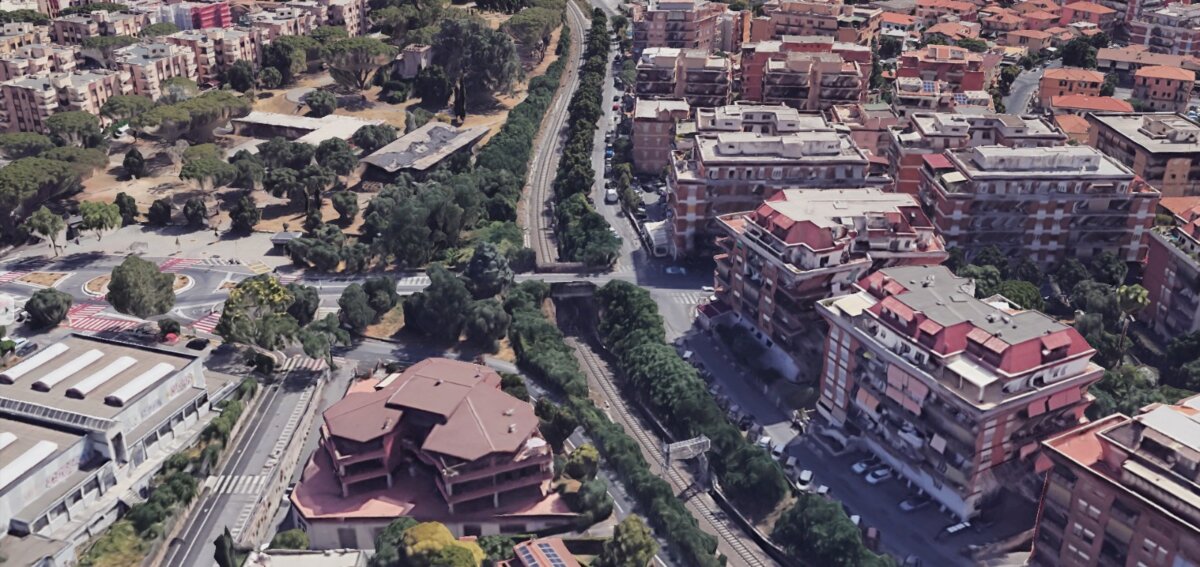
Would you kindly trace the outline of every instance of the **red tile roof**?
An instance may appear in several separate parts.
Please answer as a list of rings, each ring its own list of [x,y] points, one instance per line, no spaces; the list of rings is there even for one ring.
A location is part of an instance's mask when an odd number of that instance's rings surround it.
[[[369,392],[352,392],[328,408],[323,414],[326,426],[332,435],[354,441],[364,443],[389,433],[399,421],[402,414],[401,409],[386,407],[386,402],[392,393],[389,389]]]
[[[1135,72],[1135,77],[1140,77],[1172,80],[1191,81],[1195,81],[1195,72],[1178,67],[1168,66],[1145,66]]]
[[[1084,2],[1077,2],[1065,5],[1063,9],[1070,9],[1077,12],[1081,12],[1094,13],[1104,15],[1117,13],[1117,11],[1107,7],[1091,2],[1082,1]]]
[[[1055,108],[1117,112],[1133,112],[1133,107],[1127,102],[1110,97],[1100,97],[1084,95],[1067,95],[1051,97],[1051,106]]]
[[[891,12],[883,12],[881,16],[881,22],[884,23],[907,26],[915,23],[916,19],[915,17],[908,15]]]
[[[1055,115],[1054,119],[1058,126],[1067,134],[1086,134],[1090,129],[1090,125],[1086,119],[1080,116],[1068,114]]]
[[[1105,79],[1105,74],[1101,72],[1087,69],[1072,67],[1064,67],[1044,70],[1043,79],[1077,81],[1086,81],[1090,82],[1103,83]]]

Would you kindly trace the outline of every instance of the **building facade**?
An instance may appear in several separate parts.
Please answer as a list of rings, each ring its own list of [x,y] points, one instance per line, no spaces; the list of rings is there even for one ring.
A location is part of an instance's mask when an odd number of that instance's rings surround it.
[[[689,255],[711,244],[708,239],[715,229],[714,220],[721,214],[750,210],[782,188],[854,188],[887,183],[886,176],[873,176],[868,156],[852,142],[848,134],[835,131],[821,116],[800,114],[786,106],[731,105],[711,112],[696,111],[696,134],[689,150],[674,152],[668,179],[668,207],[672,215],[674,255]]]
[[[131,94],[132,85],[129,74],[123,71],[96,70],[92,71],[78,71],[17,78],[0,83],[0,127],[8,131],[48,133],[46,121],[54,113],[64,111],[83,111],[100,117],[100,108],[111,96]]]
[[[164,41],[131,45],[116,51],[115,58],[120,68],[130,75],[133,86],[133,93],[157,100],[163,93],[162,82],[174,77],[180,77],[194,81],[198,79],[198,69],[193,51],[185,47]]]
[[[1149,237],[1147,259],[1143,272],[1143,286],[1147,289],[1150,303],[1147,308],[1138,314],[1138,319],[1146,323],[1165,341],[1200,330],[1200,238],[1200,208],[1191,197],[1167,197],[1162,200],[1161,209],[1173,219],[1173,223],[1155,227]]]
[[[1133,418],[1116,413],[1044,441],[1039,466],[1046,474],[1030,563],[1033,567],[1053,567],[1071,565],[1095,565],[1125,567],[1144,565],[1200,565],[1200,508],[1195,499],[1200,490],[1195,471],[1200,463],[1200,397],[1193,396],[1174,405],[1153,404]]]
[[[813,329],[814,301],[845,293],[867,272],[887,266],[940,263],[948,256],[941,240],[913,196],[882,192],[876,188],[852,189],[783,189],[752,210],[718,216],[717,223],[724,235],[718,238],[714,286],[716,299],[771,347],[776,346],[795,358],[815,345],[804,336]]]
[[[822,36],[831,37],[840,42],[869,45],[878,37],[883,10],[866,6],[848,5],[838,0],[773,0],[762,5],[762,15],[751,20],[750,41],[781,40],[788,36]]]
[[[261,39],[259,30],[252,28],[211,28],[179,32],[163,37],[167,43],[185,48],[193,52],[198,82],[218,85],[220,76],[238,61],[246,61],[256,65],[261,54]]]
[[[1162,66],[1147,66],[1136,71],[1134,75],[1133,98],[1142,102],[1146,110],[1155,111],[1186,112],[1191,99],[1196,77],[1194,72],[1183,68]]]
[[[1105,74],[1097,71],[1071,67],[1060,67],[1062,68],[1046,69],[1039,83],[1038,101],[1041,108],[1049,108],[1052,97],[1071,95],[1100,96],[1102,87],[1105,81]]]
[[[632,146],[633,170],[640,174],[660,174],[670,164],[676,132],[676,124],[690,116],[691,108],[684,100],[646,100],[640,99],[635,102],[631,140]]]
[[[713,107],[725,105],[729,102],[732,84],[732,61],[727,57],[720,57],[699,49],[648,48],[642,52],[637,64],[635,90],[639,98],[656,99],[661,98],[682,99],[694,107]]]
[[[829,325],[817,410],[834,427],[860,432],[861,441],[900,475],[958,518],[972,518],[1005,486],[1026,479],[1033,472],[1032,459],[1040,441],[1078,424],[1092,399],[1086,389],[1102,377],[1103,369],[1089,361],[1095,352],[1076,330],[1043,314],[974,298],[974,281],[956,276],[943,266],[908,266],[882,269],[860,280],[854,292],[818,302],[817,310]]]
[[[1001,146],[977,146],[926,158],[922,171],[920,198],[949,246],[956,246],[970,255],[993,244],[1011,256],[1022,255],[1041,265],[1055,265],[1068,257],[1086,259],[1107,251],[1130,263],[1144,260],[1146,240],[1154,219],[1160,193],[1122,164],[1089,146],[1065,146],[1041,148],[1012,148]]]
[[[51,44],[36,44],[23,47],[12,52],[0,59],[0,82],[30,76],[54,73],[72,72],[76,68],[79,48],[72,46],[64,47]]]
[[[707,52],[715,47],[714,43],[719,36],[718,30],[720,17],[726,12],[726,4],[704,0],[660,0],[650,3],[633,18],[632,26],[634,52],[640,54],[644,49],[660,47],[683,49],[699,49]]]
[[[1089,113],[1086,118],[1091,125],[1089,144],[1122,163],[1129,165],[1133,172],[1159,190],[1164,197],[1200,195],[1200,135],[1200,126],[1181,115],[1173,113]]]
[[[1144,46],[1156,53],[1196,56],[1200,54],[1200,5],[1175,3],[1154,11],[1145,12],[1139,17],[1127,23],[1130,45]]]
[[[1066,136],[1043,119],[1004,114],[974,114],[918,113],[911,116],[906,127],[889,129],[881,154],[886,155],[894,181],[893,190],[913,195],[919,194],[923,168],[926,157],[939,155],[947,150],[994,144],[1010,147],[1031,148],[1060,146],[1066,144]]]

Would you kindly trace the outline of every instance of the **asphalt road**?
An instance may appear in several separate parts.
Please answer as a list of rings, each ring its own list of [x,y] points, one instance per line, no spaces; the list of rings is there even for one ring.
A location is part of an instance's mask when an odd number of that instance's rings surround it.
[[[1011,114],[1022,114],[1029,111],[1045,68],[1053,68],[1061,66],[1061,60],[1053,60],[1045,67],[1038,67],[1031,70],[1021,72],[1013,82],[1008,96],[1003,98],[1006,111]]]

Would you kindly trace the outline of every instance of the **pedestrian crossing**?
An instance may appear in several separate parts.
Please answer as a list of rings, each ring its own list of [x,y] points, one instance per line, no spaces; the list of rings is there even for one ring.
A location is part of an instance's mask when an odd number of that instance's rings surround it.
[[[300,396],[281,432],[276,444],[273,448],[267,461],[263,468],[270,470],[277,464],[279,456],[283,454],[287,447],[292,441],[292,436],[296,429],[299,422],[308,409],[307,405],[314,391],[310,388],[303,391]]]
[[[192,326],[196,331],[211,334],[213,334],[216,327],[221,317],[220,311],[215,313],[210,313],[193,322]]]
[[[230,532],[231,536],[236,542],[244,530],[245,526],[253,512],[256,506],[256,502],[250,502],[244,505]]]
[[[232,258],[207,258],[197,262],[201,265],[216,266],[224,266],[241,265],[242,263],[240,260]]]
[[[710,293],[706,292],[668,292],[666,294],[673,303],[684,305],[698,305],[706,301]]]
[[[261,261],[257,261],[247,266],[255,275],[259,275],[270,272],[271,268]]]
[[[327,365],[324,359],[314,359],[302,355],[298,355],[285,360],[281,366],[276,370],[282,372],[289,372],[298,370],[307,371],[318,371],[326,369]]]
[[[9,283],[17,279],[26,276],[32,272],[26,271],[8,271],[0,274],[0,284]]]
[[[179,273],[191,266],[202,262],[204,259],[178,258],[171,258],[159,264],[159,271],[166,273]]]
[[[259,474],[257,475],[229,475],[209,476],[205,484],[211,488],[214,494],[259,494],[264,488],[269,476]]]
[[[430,278],[425,275],[418,275],[398,279],[397,284],[398,286],[411,287],[423,287],[428,286],[431,282]]]
[[[72,329],[79,331],[97,332],[106,331],[118,331],[132,328],[140,324],[140,322],[99,317],[76,317],[68,320],[67,326]]]
[[[71,306],[67,314],[67,318],[90,317],[97,315],[109,307],[105,304],[99,303],[82,303]]]
[[[286,275],[278,275],[277,278],[281,285],[285,285],[296,282],[302,277],[299,275],[290,274]]]

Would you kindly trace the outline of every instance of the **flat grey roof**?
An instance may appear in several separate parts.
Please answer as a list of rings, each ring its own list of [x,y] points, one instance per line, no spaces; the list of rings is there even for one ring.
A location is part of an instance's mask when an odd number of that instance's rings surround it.
[[[892,297],[915,311],[919,311],[944,328],[966,322],[991,334],[999,336],[1006,344],[1017,344],[1066,329],[1066,326],[1037,311],[1024,311],[1014,314],[1003,311],[965,292],[961,287],[969,280],[955,276],[945,267],[909,266],[883,269],[883,273],[904,285],[910,290]],[[930,275],[934,276],[929,286],[925,286],[921,283]]]
[[[421,127],[399,138],[361,160],[391,173],[402,169],[425,170],[433,166],[452,153],[482,138],[489,129],[485,127],[477,127],[464,130],[438,121],[431,121]]]
[[[195,360],[195,356],[122,344],[73,334],[55,344],[45,346],[23,360],[0,371],[0,399],[31,403],[50,408],[103,419],[113,419],[127,407],[162,382],[169,379]],[[121,407],[105,404],[105,398],[161,364],[170,365],[174,370],[159,377],[140,391]],[[120,369],[109,379],[100,384],[79,399],[67,395],[67,391],[107,368]],[[51,385],[47,391],[40,391],[33,386],[59,369],[69,370],[72,362],[83,357],[93,360]],[[14,372],[26,361],[33,360],[39,356],[45,357],[43,363],[14,379],[5,380],[6,373]],[[62,351],[54,356],[44,356],[53,351]]]
[[[1168,137],[1153,138],[1142,131],[1143,121],[1146,116],[1160,117],[1164,119],[1181,121],[1181,126],[1196,128],[1200,126],[1181,115],[1172,112],[1152,113],[1093,113],[1087,115],[1089,121],[1094,121],[1111,128],[1127,138],[1133,143],[1151,153],[1191,153],[1200,151],[1200,142],[1188,142],[1182,143],[1172,142]]]

